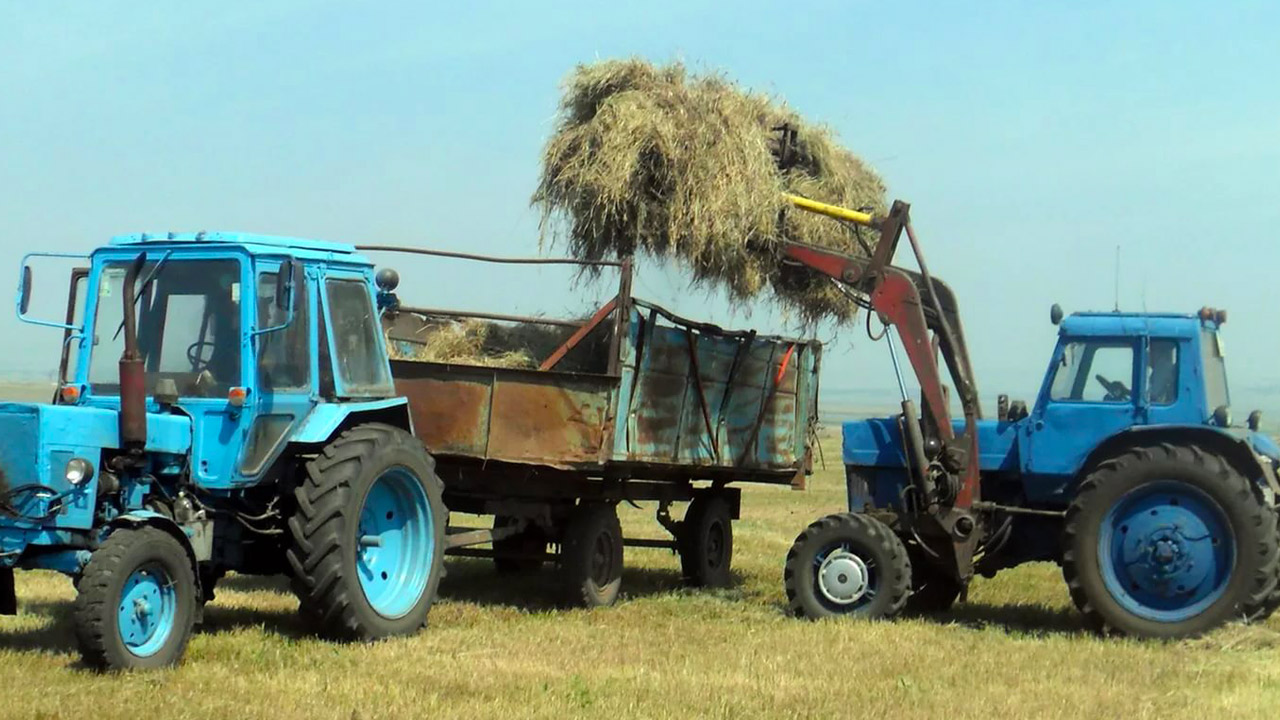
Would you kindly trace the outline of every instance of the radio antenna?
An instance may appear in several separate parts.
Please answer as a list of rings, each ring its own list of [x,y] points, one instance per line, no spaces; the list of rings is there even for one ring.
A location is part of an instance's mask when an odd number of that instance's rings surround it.
[[[1114,311],[1118,313],[1120,311],[1119,304],[1120,272],[1120,244],[1116,245],[1115,264],[1114,307]]]

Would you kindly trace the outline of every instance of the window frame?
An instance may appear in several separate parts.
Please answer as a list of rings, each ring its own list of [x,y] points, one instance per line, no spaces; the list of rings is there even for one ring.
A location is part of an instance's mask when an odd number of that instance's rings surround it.
[[[376,359],[385,372],[386,386],[350,386],[343,376],[335,338],[332,303],[329,298],[329,283],[334,282],[347,282],[359,284],[368,303],[375,336],[382,339],[381,316],[372,287],[371,277],[356,271],[330,271],[324,273],[317,284],[317,291],[322,305],[325,333],[321,341],[326,344],[330,371],[333,381],[335,396],[341,398],[376,399],[395,397],[394,379],[391,374],[385,341],[374,342]]]
[[[1054,371],[1046,389],[1047,400],[1052,403],[1079,404],[1086,404],[1110,406],[1136,405],[1139,395],[1137,391],[1139,360],[1141,356],[1137,342],[1131,337],[1120,337],[1098,336],[1096,337],[1079,337],[1063,340],[1054,357]],[[1121,401],[1111,401],[1103,399],[1091,399],[1084,397],[1084,393],[1093,376],[1087,372],[1081,373],[1085,367],[1082,363],[1076,366],[1076,377],[1072,379],[1071,395],[1079,393],[1082,397],[1055,397],[1054,390],[1059,375],[1065,368],[1060,364],[1067,348],[1073,345],[1083,345],[1091,354],[1088,361],[1088,370],[1092,371],[1097,351],[1104,348],[1128,349],[1130,353],[1130,367],[1126,385],[1129,390],[1129,399]]]
[[[293,301],[292,320],[289,325],[269,333],[259,333],[266,320],[259,311],[259,284],[264,276],[274,276],[276,284],[280,282],[280,272],[285,258],[271,258],[256,263],[253,282],[255,323],[253,339],[254,344],[253,373],[254,388],[260,393],[267,391],[262,377],[263,339],[291,332],[303,332],[302,344],[307,356],[304,365],[306,377],[302,384],[271,388],[272,392],[295,394],[313,394],[316,386],[315,344],[313,340],[313,316],[315,312],[309,290],[313,282],[308,272],[300,273],[302,285],[293,289]]]

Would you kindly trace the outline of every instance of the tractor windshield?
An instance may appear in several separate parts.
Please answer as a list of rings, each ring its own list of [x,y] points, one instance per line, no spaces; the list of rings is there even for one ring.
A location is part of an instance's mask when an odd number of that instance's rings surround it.
[[[1201,329],[1201,347],[1204,369],[1205,387],[1207,406],[1211,412],[1220,407],[1225,407],[1229,408],[1230,404],[1221,335],[1207,329]]]
[[[192,260],[170,259],[154,273],[156,262],[147,263],[139,277],[152,279],[142,288],[137,302],[139,347],[144,359],[147,393],[153,393],[158,379],[173,379],[180,395],[199,397],[224,396],[230,388],[241,384],[241,346],[240,267],[236,260]],[[123,333],[119,331],[124,312],[121,299],[127,262],[105,264],[99,284],[88,379],[94,394],[109,395],[119,393],[118,361],[124,346]]]

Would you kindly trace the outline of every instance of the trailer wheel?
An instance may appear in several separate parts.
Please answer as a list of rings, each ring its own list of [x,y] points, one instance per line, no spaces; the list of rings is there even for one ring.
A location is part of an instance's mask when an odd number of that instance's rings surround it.
[[[574,510],[564,531],[560,560],[566,598],[570,604],[588,607],[612,606],[619,594],[623,561],[623,537],[614,504],[583,503]]]
[[[1090,625],[1100,632],[1151,637],[1181,637],[1199,635],[1231,619],[1242,619],[1250,608],[1260,607],[1272,594],[1276,581],[1277,544],[1275,515],[1256,496],[1250,483],[1221,458],[1196,447],[1155,446],[1137,448],[1101,464],[1080,486],[1066,516],[1063,570],[1072,598]]]
[[[306,465],[306,477],[296,491],[297,509],[289,524],[292,543],[285,554],[292,570],[294,591],[299,597],[302,615],[324,634],[343,639],[371,640],[412,633],[424,626],[441,576],[447,516],[441,498],[443,486],[434,471],[434,462],[418,440],[401,429],[381,424],[363,424],[342,434]]]
[[[799,535],[787,555],[784,572],[784,584],[791,613],[796,616],[813,619],[841,616],[858,616],[870,619],[891,618],[902,611],[910,593],[911,567],[907,551],[901,540],[881,521],[866,515],[846,513],[829,515],[813,523]]]
[[[693,500],[679,529],[678,544],[683,575],[686,582],[699,587],[723,588],[732,584],[731,565],[733,546],[732,514],[728,502],[719,494],[698,494]]]
[[[536,557],[546,554],[548,543],[546,531],[538,525],[531,523],[520,533],[493,542],[494,566],[499,574],[511,574],[531,572],[540,569],[544,561]],[[493,526],[495,530],[515,523],[517,519],[507,516],[495,516]]]
[[[111,533],[91,557],[82,574],[74,609],[75,632],[82,657],[86,665],[101,670],[155,669],[176,664],[182,657],[193,629],[197,599],[194,573],[186,551],[175,538],[159,528],[118,529]]]

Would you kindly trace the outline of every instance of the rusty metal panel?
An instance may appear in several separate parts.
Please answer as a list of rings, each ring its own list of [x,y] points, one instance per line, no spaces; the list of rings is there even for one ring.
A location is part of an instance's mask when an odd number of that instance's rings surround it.
[[[598,462],[603,439],[612,383],[595,383],[544,373],[542,378],[500,378],[494,387],[490,424],[488,458],[506,461],[564,467]]]
[[[676,462],[681,428],[681,420],[688,388],[689,358],[683,335],[675,328],[650,325],[640,359],[629,419],[630,427],[626,457],[629,461],[672,463]]]
[[[397,392],[408,400],[415,433],[431,452],[439,454],[456,454],[479,457],[486,455],[493,379],[492,373],[461,374],[450,377],[406,377],[405,372],[393,372]],[[426,363],[409,363],[393,362],[393,370],[402,365],[416,365],[427,367]]]

